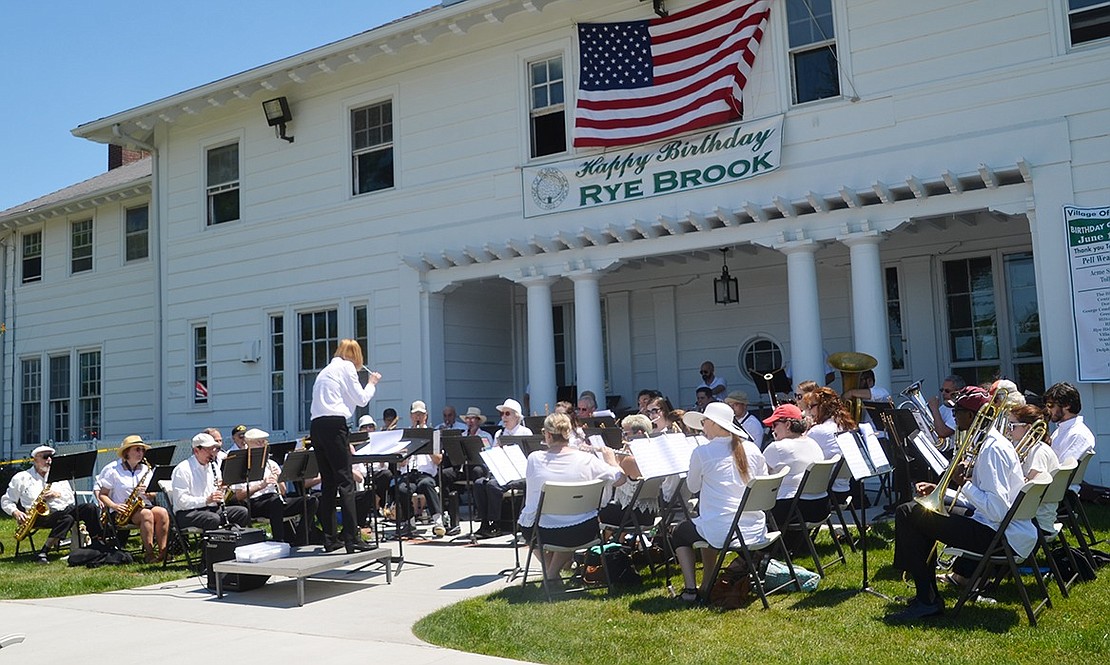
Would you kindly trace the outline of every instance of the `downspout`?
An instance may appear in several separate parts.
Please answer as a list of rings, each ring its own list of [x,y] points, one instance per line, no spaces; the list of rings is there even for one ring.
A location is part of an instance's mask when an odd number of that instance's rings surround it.
[[[164,317],[162,247],[161,241],[160,214],[161,204],[159,192],[159,153],[155,146],[124,133],[118,123],[112,126],[112,135],[151,154],[151,200],[149,208],[149,230],[152,237],[151,250],[153,254],[154,338],[153,348],[152,389],[154,422],[152,423],[151,436],[157,439],[163,437],[164,408],[163,397],[163,365],[164,361],[163,324]]]

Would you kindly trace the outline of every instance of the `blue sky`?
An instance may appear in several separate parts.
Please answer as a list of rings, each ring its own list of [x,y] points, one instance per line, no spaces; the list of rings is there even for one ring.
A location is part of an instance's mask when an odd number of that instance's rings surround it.
[[[76,126],[352,35],[437,4],[440,0],[326,0],[316,3],[288,0],[191,0],[187,2],[118,0],[24,2],[3,2],[0,21],[0,211],[100,174],[106,169],[107,147],[71,136]]]

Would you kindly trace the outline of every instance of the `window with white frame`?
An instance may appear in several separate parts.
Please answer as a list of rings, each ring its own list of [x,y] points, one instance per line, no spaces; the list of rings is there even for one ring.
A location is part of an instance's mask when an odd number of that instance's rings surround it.
[[[68,353],[64,355],[53,355],[49,357],[49,419],[50,437],[53,441],[60,442],[69,441],[71,437],[71,358]]]
[[[206,171],[207,223],[210,226],[240,219],[240,201],[239,146],[237,142],[213,148],[207,149]]]
[[[887,323],[890,348],[891,366],[892,371],[900,371],[906,369],[905,342],[903,331],[901,303],[898,269],[894,267],[888,267],[884,270],[886,294]]]
[[[270,382],[271,408],[271,426],[274,431],[281,431],[285,429],[285,392],[284,372],[285,368],[284,329],[284,316],[279,314],[270,316],[271,359]]]
[[[21,406],[20,417],[21,443],[26,446],[33,446],[42,443],[41,434],[41,422],[42,370],[40,358],[26,358],[21,361]]]
[[[101,351],[78,352],[78,413],[79,419],[78,430],[80,440],[99,439],[101,432]]]
[[[357,305],[352,308],[353,330],[352,338],[358,343],[362,351],[364,360],[368,363],[370,358],[369,353],[368,320],[368,309],[366,305]],[[356,407],[354,417],[356,422],[361,416],[369,414],[370,410],[369,405]],[[360,368],[359,373],[360,380],[364,383],[368,380],[368,373]]]
[[[1068,25],[1070,42],[1073,46],[1110,37],[1110,0],[1068,0]]]
[[[21,267],[21,281],[25,283],[41,281],[42,275],[42,231],[36,231],[23,234],[22,238]]]
[[[840,95],[839,67],[837,59],[832,0],[787,0],[786,7],[789,53],[794,103],[799,104]]]
[[[565,97],[563,63],[562,55],[528,63],[529,81],[529,103],[530,153],[533,158],[565,152],[567,148],[565,110]]]
[[[352,161],[353,191],[355,195],[392,188],[395,182],[394,167],[394,158],[392,101],[384,101],[351,110]]]
[[[71,223],[71,272],[75,274],[80,272],[92,270],[93,264],[93,219],[89,219]]]
[[[299,430],[304,431],[309,429],[311,417],[312,390],[317,375],[330,361],[338,345],[338,309],[301,313],[299,317],[299,351],[298,386],[300,407]]]
[[[129,262],[148,258],[149,252],[149,206],[142,206],[125,210],[125,261]]]
[[[194,393],[193,404],[207,404],[209,392],[208,353],[207,325],[199,324],[192,327]]]

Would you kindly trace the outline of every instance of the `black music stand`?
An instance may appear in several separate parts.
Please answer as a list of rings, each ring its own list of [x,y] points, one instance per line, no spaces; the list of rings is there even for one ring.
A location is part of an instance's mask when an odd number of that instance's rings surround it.
[[[433,430],[429,428],[405,428],[402,434],[401,441],[409,442],[407,446],[387,454],[379,454],[371,453],[354,455],[352,459],[353,463],[374,463],[378,462],[399,463],[417,454],[431,454],[433,442],[431,438]],[[395,537],[398,543],[398,555],[390,557],[389,564],[398,563],[394,574],[400,574],[402,565],[406,562],[403,551],[403,539],[400,532],[401,522],[395,515]],[[434,564],[412,561],[408,561],[413,565],[430,567]],[[397,503],[396,482],[393,486],[395,507]],[[368,436],[360,440],[368,440]]]
[[[546,445],[542,435],[519,435],[515,436],[503,436],[498,439],[497,445],[503,446],[514,445],[520,446],[526,457],[535,451],[546,449]]]
[[[891,597],[873,588],[870,584],[868,566],[868,543],[867,532],[869,528],[866,515],[867,506],[865,500],[864,480],[890,472],[889,468],[883,469],[867,452],[866,443],[862,434],[858,428],[849,432],[856,443],[866,464],[866,471],[862,467],[855,469],[848,467],[857,483],[861,511],[860,542],[860,548],[862,555],[862,583],[860,588],[851,592],[853,595],[857,593],[867,593],[884,599],[888,601],[894,601]],[[846,441],[840,441],[842,434],[837,437],[842,451],[850,444]],[[845,463],[842,458],[841,464]]]
[[[587,428],[616,428],[616,419],[612,416],[600,416],[581,419],[581,424]]]
[[[250,502],[249,483],[262,480],[265,474],[267,455],[265,449],[252,448],[231,450],[224,459],[220,468],[223,484],[228,487],[237,484],[243,483],[248,485],[244,504],[250,516]]]
[[[74,480],[91,476],[96,459],[97,452],[93,450],[65,455],[56,455],[52,458],[52,462],[46,478],[47,483],[60,482]],[[74,529],[78,528],[75,520]]]
[[[762,371],[752,368],[747,369],[749,377],[760,395],[766,394],[772,405],[777,401],[775,395],[780,393],[793,394],[793,389],[790,379],[785,373],[785,369],[781,367],[767,371]],[[759,417],[761,421],[765,413],[765,406],[760,399],[759,410]],[[768,374],[772,375],[770,379],[766,378]]]
[[[288,454],[292,452],[296,447],[298,441],[284,441],[286,442],[270,443],[267,448],[270,458],[280,466],[284,465],[284,461]]]
[[[911,500],[914,496],[914,475],[910,466],[918,458],[911,454],[909,441],[920,429],[911,409],[891,409],[881,415],[886,433],[891,444],[888,455],[893,463],[893,483],[896,505]]]
[[[592,436],[600,436],[607,447],[615,450],[619,450],[623,449],[624,445],[622,437],[623,433],[621,429],[616,427],[588,427],[583,430],[584,436],[588,439]]]
[[[547,416],[523,416],[523,422],[525,427],[534,432],[542,431],[543,423]]]
[[[474,536],[473,524],[474,516],[476,511],[473,496],[473,480],[470,474],[473,468],[482,464],[480,453],[485,446],[484,440],[478,436],[453,436],[441,439],[444,455],[444,461],[449,460],[453,463],[460,459],[463,476],[463,480],[468,496],[469,521],[470,525],[468,534],[456,536],[451,542],[461,539],[466,539],[473,543],[477,542]],[[443,466],[441,465],[441,480]]]
[[[885,426],[885,415],[895,410],[895,405],[888,400],[878,401],[861,400],[862,408],[869,416],[881,443],[888,439]],[[880,498],[885,493],[892,504],[896,501],[889,472],[880,476],[880,486],[875,498],[876,505],[880,504]],[[889,459],[891,455],[889,447],[884,445],[884,449]]]
[[[150,466],[157,467],[171,465],[176,448],[173,444],[168,446],[152,447],[145,452],[145,457]]]
[[[306,479],[320,475],[315,451],[302,449],[293,451],[285,455],[278,479],[280,483],[292,482],[297,487],[302,501],[302,516],[305,541],[303,545],[308,546],[308,535],[310,531],[310,525],[308,511],[308,499],[305,484]]]

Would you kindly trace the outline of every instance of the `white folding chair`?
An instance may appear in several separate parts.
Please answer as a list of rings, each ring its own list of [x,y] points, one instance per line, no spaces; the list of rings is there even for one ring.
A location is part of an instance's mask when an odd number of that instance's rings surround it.
[[[646,500],[653,500],[656,506],[656,514],[660,513],[662,485],[667,476],[656,477],[641,480],[628,503],[624,508],[620,517],[615,524],[601,523],[602,530],[612,531],[611,541],[620,543],[623,533],[630,532],[634,535],[634,548],[640,548],[645,551],[650,548],[650,544],[647,540],[645,525],[641,523],[637,505]],[[648,562],[650,570],[654,575],[655,565],[649,558]]]
[[[1064,533],[1064,524],[1054,521],[1052,532],[1045,532],[1036,521],[1038,541],[1036,548],[1042,552],[1059,587],[1063,597],[1068,597],[1069,589],[1079,576],[1077,563]],[[1041,507],[1057,505],[1063,500],[1074,471],[1078,464],[1076,460],[1069,459],[1052,474],[1051,483],[1045,492],[1041,502]],[[1065,580],[1049,545],[1055,543],[1059,544],[1071,567],[1072,575],[1070,579]]]
[[[192,543],[201,543],[203,536],[203,530],[198,527],[179,527],[173,502],[172,482],[168,480],[161,480],[158,485],[166,500],[166,506],[170,519],[171,534],[170,540],[176,543],[178,548],[185,557],[187,566],[190,570],[195,570],[190,550]],[[163,559],[163,567],[167,566],[171,557],[167,555]]]
[[[799,531],[804,539],[819,576],[825,577],[824,567],[817,552],[814,537],[822,526],[828,526],[831,537],[839,558],[833,562],[846,563],[845,554],[836,536],[831,520],[831,499],[828,489],[841,459],[840,455],[836,455],[831,458],[810,464],[802,478],[798,489],[791,503],[785,523],[779,526],[785,531]],[[808,521],[801,512],[800,501],[823,499],[830,503],[830,509],[825,511],[824,517],[818,521]]]
[[[604,480],[599,479],[585,482],[559,482],[549,481],[544,483],[537,512],[536,522],[533,529],[522,584],[526,583],[533,552],[539,549],[543,589],[550,601],[551,595],[548,583],[548,572],[544,554],[551,552],[576,552],[586,550],[603,542],[599,523],[592,540],[570,546],[561,546],[543,542],[539,526],[544,516],[576,515],[599,510],[603,490],[606,484]],[[611,583],[608,573],[608,569],[604,564],[604,554],[602,554],[602,565],[607,587],[611,593]]]

